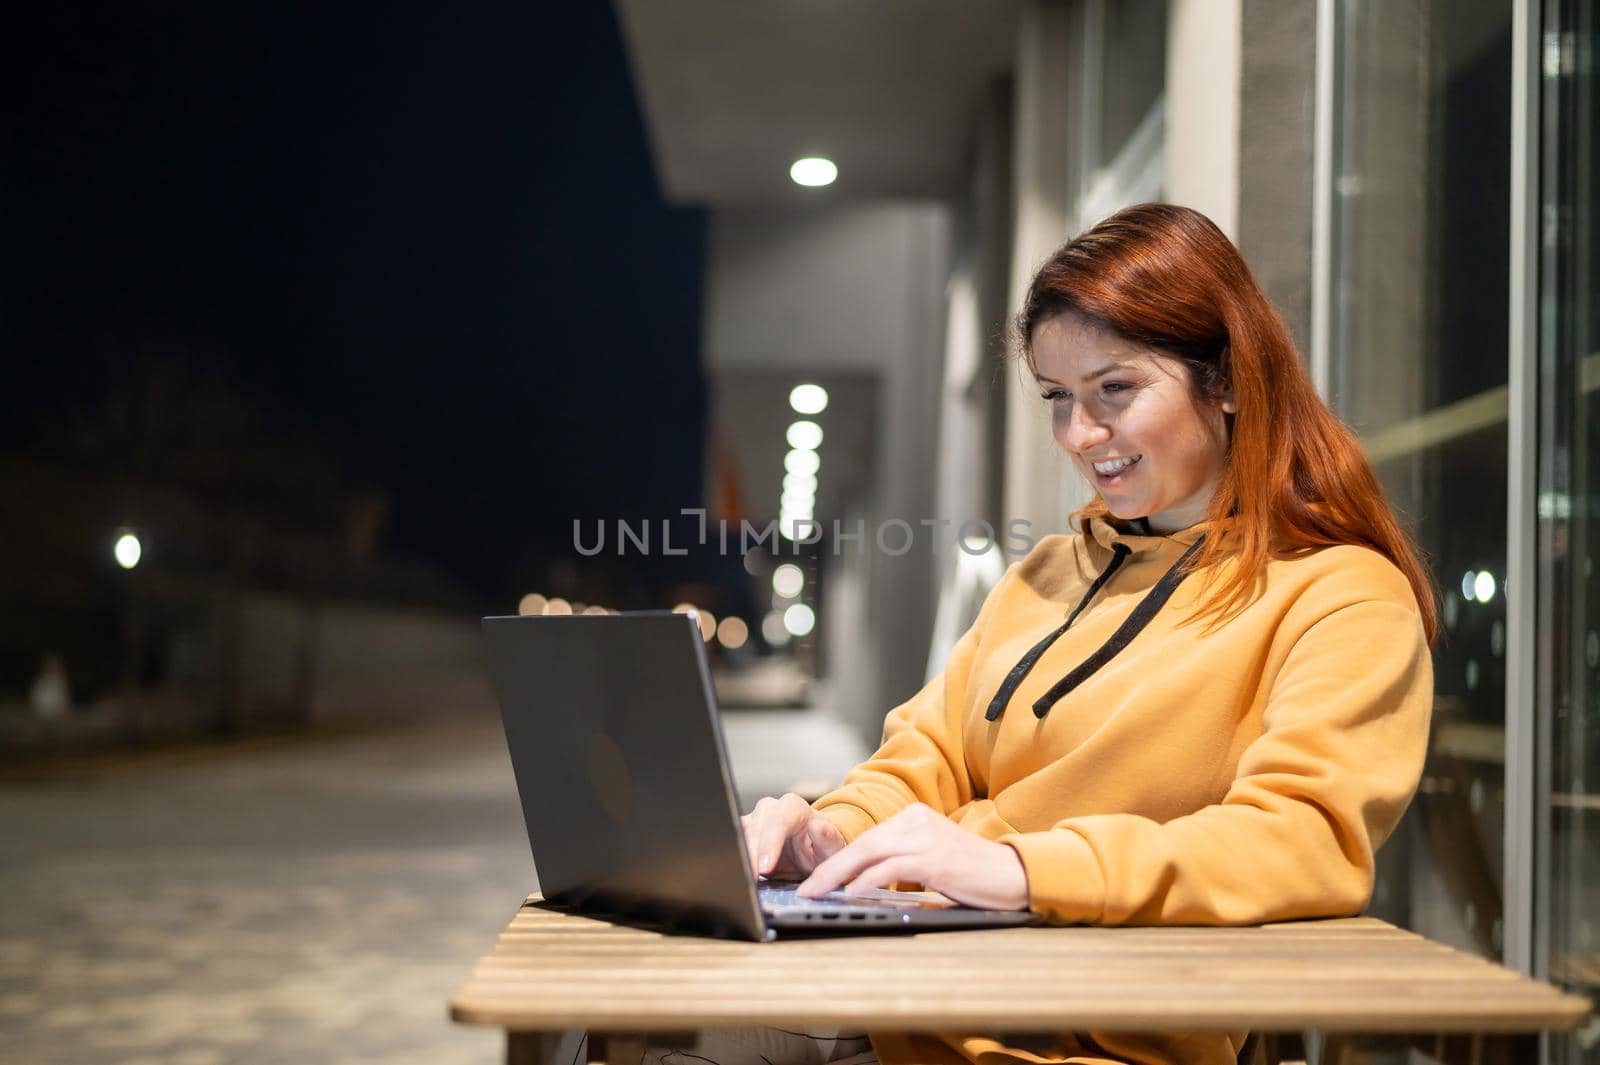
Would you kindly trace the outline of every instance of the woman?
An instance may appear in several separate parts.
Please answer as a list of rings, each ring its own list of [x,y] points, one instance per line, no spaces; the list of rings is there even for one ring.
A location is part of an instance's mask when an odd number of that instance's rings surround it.
[[[803,895],[913,881],[975,906],[1034,909],[1054,923],[1235,924],[1359,913],[1373,888],[1374,852],[1398,821],[1420,778],[1432,698],[1429,646],[1436,626],[1430,581],[1352,435],[1317,398],[1283,323],[1224,234],[1196,211],[1152,203],[1121,211],[1063,247],[1037,272],[1016,325],[1025,359],[1051,412],[1054,438],[1097,494],[1076,517],[1080,532],[1048,537],[1006,573],[952,653],[944,674],[887,717],[881,748],[813,806],[793,795],[763,800],[745,819],[746,838],[759,874],[804,878]],[[884,1062],[1036,1061],[1232,1063],[1243,1035],[1131,1036],[1079,1033],[1016,1049],[986,1036],[872,1037]]]

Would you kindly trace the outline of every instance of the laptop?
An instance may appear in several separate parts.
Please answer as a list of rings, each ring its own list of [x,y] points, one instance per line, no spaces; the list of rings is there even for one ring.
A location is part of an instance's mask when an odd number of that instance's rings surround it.
[[[963,907],[933,893],[881,891],[859,896],[836,892],[816,900],[798,898],[793,885],[756,880],[748,859],[703,641],[695,618],[667,611],[621,614],[483,618],[483,634],[541,890],[547,902],[575,911],[722,937],[765,940],[787,932],[852,932],[1010,926],[1035,923],[1035,914]]]

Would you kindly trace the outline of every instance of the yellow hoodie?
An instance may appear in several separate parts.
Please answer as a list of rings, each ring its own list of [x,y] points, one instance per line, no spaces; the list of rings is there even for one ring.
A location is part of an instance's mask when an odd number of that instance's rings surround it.
[[[913,803],[926,803],[981,836],[1013,846],[1027,871],[1030,907],[1054,923],[1234,925],[1360,912],[1373,888],[1374,851],[1398,822],[1421,776],[1432,701],[1431,661],[1413,593],[1401,572],[1378,553],[1358,546],[1333,547],[1270,562],[1251,604],[1216,627],[1193,620],[1209,583],[1205,571],[1188,576],[1117,654],[1095,656],[1208,526],[1197,526],[1169,537],[1131,535],[1093,518],[1084,535],[1048,537],[1005,574],[952,652],[942,675],[888,715],[880,749],[815,806],[850,839]],[[916,1062],[1103,1061],[1231,1065],[1243,1035],[1117,1036],[1083,1033],[1016,1048],[986,1036],[873,1036],[884,1065]],[[1027,666],[1022,660],[1064,622],[1117,555],[1125,556],[1066,629]],[[1057,699],[1044,694],[1074,672],[1082,680]],[[1010,673],[1014,692],[985,718]],[[1091,656],[1104,660],[1097,670],[1078,669]]]

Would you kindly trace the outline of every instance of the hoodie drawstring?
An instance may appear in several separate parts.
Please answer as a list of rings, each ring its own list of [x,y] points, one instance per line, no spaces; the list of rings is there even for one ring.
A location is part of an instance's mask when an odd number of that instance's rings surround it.
[[[986,720],[991,721],[998,719],[1017,688],[1045,651],[1068,630],[1073,622],[1131,553],[1126,544],[1119,542],[1112,544],[1113,558],[1091,584],[1063,625],[1052,631],[1030,649],[1008,673],[986,711]]]
[[[1043,719],[1055,703],[1075,689],[1124,649],[1153,618],[1187,575],[1183,568],[1205,541],[1202,534],[1164,575],[1105,643],[1034,702],[1033,711],[1037,718]],[[987,709],[985,717],[990,722],[998,719],[1018,687],[1045,651],[1064,633],[1130,554],[1130,550],[1123,542],[1112,544],[1113,558],[1091,585],[1064,624],[1051,632],[1027,652],[1008,674]]]

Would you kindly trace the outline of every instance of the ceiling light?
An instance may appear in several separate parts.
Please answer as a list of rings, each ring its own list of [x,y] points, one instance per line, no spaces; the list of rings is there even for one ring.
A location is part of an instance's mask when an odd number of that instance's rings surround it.
[[[789,400],[792,409],[801,414],[808,415],[815,415],[826,409],[828,402],[828,393],[822,386],[807,383],[796,386],[790,393]]]
[[[786,495],[791,494],[799,496],[815,496],[818,484],[816,476],[812,474],[794,473],[787,473],[783,479],[783,491]]]
[[[792,474],[806,474],[815,476],[820,468],[820,456],[813,450],[794,449],[787,453],[784,462],[785,470]]]
[[[797,184],[808,187],[820,187],[830,185],[836,180],[838,172],[837,166],[829,159],[817,157],[807,157],[796,160],[790,167],[790,176]]]
[[[814,422],[807,420],[800,420],[789,424],[786,433],[786,438],[790,447],[799,450],[815,451],[820,445],[823,439],[823,433],[821,427]]]

